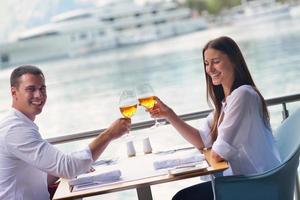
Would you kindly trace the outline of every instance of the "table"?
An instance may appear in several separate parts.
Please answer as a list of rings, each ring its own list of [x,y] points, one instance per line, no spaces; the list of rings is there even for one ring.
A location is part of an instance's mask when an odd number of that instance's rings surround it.
[[[85,197],[103,194],[125,190],[130,189],[137,189],[138,199],[141,200],[152,200],[151,185],[175,181],[178,180],[195,177],[199,176],[212,174],[214,173],[223,171],[228,168],[228,162],[215,162],[211,158],[211,150],[205,150],[203,152],[207,161],[210,166],[203,170],[194,171],[190,173],[186,173],[179,175],[175,176],[171,174],[150,174],[148,173],[143,177],[138,178],[134,180],[125,181],[109,185],[105,185],[80,191],[70,191],[70,188],[68,184],[68,180],[62,179],[54,196],[53,200],[79,199]],[[151,156],[148,154],[144,155],[141,155],[136,158],[128,158],[129,162],[134,162],[143,159],[147,159],[147,156]]]

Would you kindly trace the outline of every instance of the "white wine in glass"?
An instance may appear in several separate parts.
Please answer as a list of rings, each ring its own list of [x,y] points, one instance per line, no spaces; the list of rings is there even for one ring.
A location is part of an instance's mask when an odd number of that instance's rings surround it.
[[[151,97],[146,97],[138,98],[139,103],[147,109],[149,109],[153,108],[156,102],[155,100],[155,96],[149,96]]]
[[[137,104],[133,104],[135,105],[124,106],[120,106],[120,110],[123,116],[127,118],[131,118],[135,113],[137,109]]]
[[[137,95],[139,103],[147,109],[149,109],[153,108],[156,102],[155,98],[155,94],[153,88],[148,84],[143,84],[136,87]],[[157,127],[161,125],[155,117],[155,123],[151,128],[151,129]]]

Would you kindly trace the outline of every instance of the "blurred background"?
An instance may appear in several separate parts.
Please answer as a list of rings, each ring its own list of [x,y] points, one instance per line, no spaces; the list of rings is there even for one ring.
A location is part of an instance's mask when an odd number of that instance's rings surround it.
[[[145,83],[151,84],[158,96],[179,114],[184,114],[209,109],[206,98],[206,90],[201,48],[211,39],[225,35],[232,37],[241,48],[256,84],[266,99],[299,93],[300,59],[300,1],[250,0],[179,0],[175,1],[149,0],[116,0],[112,1],[98,0],[1,0],[0,5],[0,117],[4,116],[11,104],[11,98],[9,90],[9,76],[14,67],[24,64],[34,64],[42,69],[46,77],[48,100],[42,113],[37,117],[36,121],[44,138],[51,138],[105,128],[113,121],[121,116],[118,105],[120,93],[124,90]],[[146,129],[131,132],[138,151],[142,152],[141,141],[144,137],[150,137],[151,143],[155,151],[188,145],[171,126],[166,125],[153,130]],[[169,199],[181,188],[200,182],[199,178],[170,183],[152,187],[154,199]],[[120,139],[110,145],[101,158],[119,158],[127,155],[124,142]],[[137,199],[135,190],[124,191],[86,199]],[[275,129],[281,122],[281,106],[271,106],[270,110],[272,127]],[[57,145],[63,151],[68,152],[86,145],[89,140],[83,140]],[[132,119],[133,123],[150,120],[149,114],[139,107]],[[291,112],[300,105],[298,101],[287,106]],[[201,120],[188,122],[197,127]]]

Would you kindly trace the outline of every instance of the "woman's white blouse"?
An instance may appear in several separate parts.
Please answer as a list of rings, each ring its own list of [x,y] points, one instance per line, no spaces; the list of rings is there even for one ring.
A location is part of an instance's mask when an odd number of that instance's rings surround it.
[[[198,130],[206,148],[211,147],[216,153],[229,162],[231,168],[226,175],[234,174],[235,175],[241,174],[245,175],[249,174],[258,173],[274,168],[280,164],[280,158],[270,127],[264,123],[262,112],[262,103],[260,98],[256,91],[249,85],[243,85],[233,91],[226,99],[222,106],[222,111],[224,115],[223,119],[218,127],[218,135],[216,140],[213,144],[212,142],[210,133],[213,116],[212,112]]]

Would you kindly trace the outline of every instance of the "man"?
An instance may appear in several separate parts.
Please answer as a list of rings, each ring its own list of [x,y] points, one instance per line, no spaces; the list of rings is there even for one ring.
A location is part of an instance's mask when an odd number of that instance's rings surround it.
[[[57,177],[71,178],[86,172],[90,169],[90,164],[98,158],[110,142],[115,139],[128,132],[131,123],[130,119],[121,118],[117,120],[106,130],[97,136],[84,150],[72,153],[71,155],[64,154],[46,141],[42,139],[37,126],[34,122],[35,118],[42,110],[47,98],[45,80],[44,76],[41,70],[34,66],[27,65],[18,67],[12,72],[10,80],[12,100],[12,107],[6,117],[0,123],[0,199],[13,200],[40,200],[49,199],[48,186],[58,179]]]

